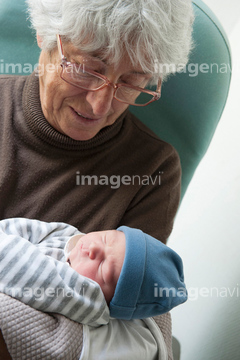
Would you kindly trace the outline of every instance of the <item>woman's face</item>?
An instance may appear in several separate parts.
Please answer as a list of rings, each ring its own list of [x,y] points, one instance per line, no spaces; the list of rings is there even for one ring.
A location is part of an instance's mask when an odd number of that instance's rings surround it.
[[[112,125],[123,112],[127,109],[128,105],[120,102],[113,98],[113,87],[109,86],[95,92],[83,90],[67,83],[60,78],[61,68],[60,64],[61,60],[57,48],[50,53],[42,51],[39,62],[41,71],[40,75],[40,97],[43,113],[48,122],[59,132],[66,135],[75,140],[88,140],[92,138],[102,129],[107,126]],[[89,62],[93,61],[97,71],[101,68],[101,73],[107,77],[111,83],[121,82],[123,78],[134,76],[139,73],[141,77],[143,76],[140,68],[133,68],[130,61],[126,55],[115,68],[113,65],[108,65],[99,58],[97,54],[83,54],[88,56]],[[65,55],[68,61],[75,62],[80,62],[82,57],[82,53],[70,43],[65,43],[63,46]]]

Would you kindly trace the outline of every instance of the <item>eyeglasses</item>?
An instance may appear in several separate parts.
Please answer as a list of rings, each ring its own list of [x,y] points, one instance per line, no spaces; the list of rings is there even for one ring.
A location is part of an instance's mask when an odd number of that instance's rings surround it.
[[[61,58],[61,64],[60,64],[62,68],[60,76],[63,80],[72,85],[81,89],[89,91],[97,91],[102,89],[107,86],[112,86],[114,90],[113,97],[117,100],[123,103],[136,106],[145,106],[157,100],[161,97],[161,81],[160,79],[156,87],[156,91],[152,91],[147,89],[132,85],[123,83],[111,83],[108,78],[101,74],[87,67],[84,63],[80,64],[75,63],[67,61],[67,58],[64,56],[62,43],[60,35],[57,35],[57,42],[58,46],[59,54]]]

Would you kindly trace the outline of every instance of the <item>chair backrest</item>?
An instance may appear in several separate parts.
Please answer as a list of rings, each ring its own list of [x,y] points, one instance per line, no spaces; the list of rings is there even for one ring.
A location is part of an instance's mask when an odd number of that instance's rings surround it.
[[[0,74],[4,74],[29,75],[34,68],[34,65],[38,63],[38,61],[40,50],[37,45],[35,33],[30,28],[30,22],[27,18],[27,8],[24,0],[0,0]]]
[[[177,150],[180,156],[182,168],[182,198],[198,165],[205,154],[208,148],[222,114],[227,98],[229,90],[231,77],[231,57],[230,48],[227,37],[219,21],[210,9],[200,0],[193,0],[193,6],[195,15],[195,19],[193,31],[193,37],[195,46],[191,54],[190,59],[185,72],[172,76],[163,84],[162,91],[162,96],[160,100],[144,108],[133,107],[131,111],[156,133],[159,137],[173,145]]]
[[[170,77],[168,81],[163,84],[162,91],[162,96],[160,100],[142,108],[134,107],[130,109],[136,116],[156,133],[159,137],[173,145],[177,150],[180,156],[182,167],[182,198],[200,161],[206,152],[210,143],[224,108],[228,94],[231,77],[231,60],[230,47],[225,33],[219,21],[210,9],[200,0],[193,0],[193,5],[195,16],[193,35],[195,46],[191,54],[189,63],[184,71]],[[26,6],[24,0],[0,0],[0,73],[29,74],[37,63],[40,52],[36,42],[35,34],[29,29],[30,25],[29,21],[26,22]]]

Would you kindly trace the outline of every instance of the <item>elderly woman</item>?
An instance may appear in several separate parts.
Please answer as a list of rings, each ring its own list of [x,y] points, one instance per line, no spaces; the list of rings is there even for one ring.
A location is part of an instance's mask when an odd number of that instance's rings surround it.
[[[35,218],[45,221],[63,221],[75,226],[85,232],[116,228],[122,225],[138,228],[165,243],[171,231],[180,196],[180,165],[177,153],[171,146],[161,140],[128,111],[128,106],[148,106],[160,98],[162,83],[170,72],[187,62],[191,43],[191,35],[193,18],[191,0],[57,0],[53,1],[39,0],[28,0],[29,11],[33,27],[36,31],[38,44],[42,50],[39,61],[39,68],[32,75],[24,77],[0,76],[0,123],[1,165],[0,218],[22,217]]]

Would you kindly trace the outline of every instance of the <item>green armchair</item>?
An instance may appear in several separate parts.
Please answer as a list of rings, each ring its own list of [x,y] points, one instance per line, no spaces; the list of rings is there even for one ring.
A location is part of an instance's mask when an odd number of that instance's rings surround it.
[[[131,107],[131,111],[161,138],[170,143],[176,148],[180,156],[182,167],[182,197],[183,197],[197,166],[206,152],[222,114],[227,99],[231,77],[231,58],[230,47],[225,33],[220,23],[211,10],[200,0],[193,0],[193,5],[195,17],[193,36],[195,45],[190,57],[189,63],[184,71],[170,77],[168,81],[163,84],[161,99],[144,108]],[[26,19],[26,6],[24,0],[0,0],[0,73],[29,74],[38,61],[39,51],[34,33],[30,29],[30,24]]]
[[[207,150],[215,131],[225,106],[229,90],[231,78],[231,57],[230,48],[227,37],[219,21],[210,9],[200,0],[192,0],[195,16],[194,29],[193,27],[194,48],[191,54],[189,62],[184,72],[171,76],[167,82],[163,84],[161,99],[145,108],[133,108],[130,110],[155,132],[159,137],[173,145],[179,153],[182,167],[182,199],[197,167]]]

